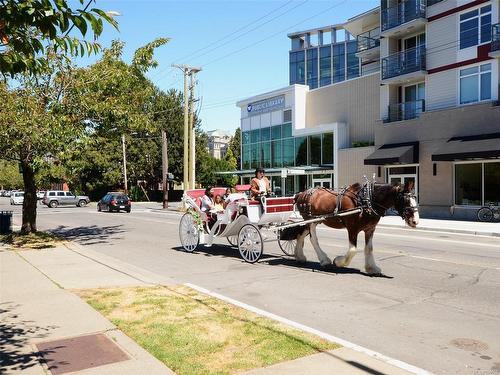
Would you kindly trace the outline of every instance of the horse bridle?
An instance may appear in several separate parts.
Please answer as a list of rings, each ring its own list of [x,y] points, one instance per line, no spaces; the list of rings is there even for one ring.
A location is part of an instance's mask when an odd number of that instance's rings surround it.
[[[401,208],[397,210],[399,215],[405,220],[414,215],[415,212],[418,212],[418,208],[416,205],[415,207],[409,206],[405,206],[405,202],[407,201],[411,202],[411,198],[414,198],[416,201],[416,195],[410,192],[399,192],[398,195],[397,200],[402,201]]]

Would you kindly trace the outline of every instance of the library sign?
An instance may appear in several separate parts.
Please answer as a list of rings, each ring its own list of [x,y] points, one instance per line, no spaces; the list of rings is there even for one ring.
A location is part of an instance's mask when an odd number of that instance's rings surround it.
[[[249,104],[247,106],[247,111],[250,116],[272,111],[284,108],[285,104],[285,95],[279,96]]]

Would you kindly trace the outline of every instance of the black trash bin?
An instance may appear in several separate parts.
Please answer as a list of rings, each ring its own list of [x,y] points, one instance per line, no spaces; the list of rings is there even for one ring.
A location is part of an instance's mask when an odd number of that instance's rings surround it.
[[[0,211],[0,234],[8,234],[12,232],[12,211]]]

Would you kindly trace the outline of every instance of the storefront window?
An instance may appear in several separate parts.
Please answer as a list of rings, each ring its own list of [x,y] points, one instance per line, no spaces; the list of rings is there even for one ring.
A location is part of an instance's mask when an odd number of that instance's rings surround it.
[[[332,165],[333,163],[333,133],[326,133],[322,135],[322,164],[325,165]]]
[[[457,205],[481,205],[482,200],[481,191],[481,163],[475,164],[459,164],[455,165],[455,201]]]
[[[484,163],[484,183],[485,205],[491,204],[500,205],[500,162],[496,162],[494,163]]]
[[[272,167],[281,167],[282,165],[281,150],[281,141],[279,140],[277,141],[272,141],[271,144],[271,159]]]
[[[290,139],[286,139],[282,140],[282,158],[283,166],[293,166],[294,164],[294,156],[295,158],[294,149],[294,139],[292,138],[288,138]]]
[[[308,137],[309,145],[309,155],[310,165],[314,165],[318,166],[321,162],[321,135],[313,135]]]
[[[307,165],[307,157],[308,153],[307,146],[307,137],[299,137],[295,138],[295,164],[296,166],[300,166]]]

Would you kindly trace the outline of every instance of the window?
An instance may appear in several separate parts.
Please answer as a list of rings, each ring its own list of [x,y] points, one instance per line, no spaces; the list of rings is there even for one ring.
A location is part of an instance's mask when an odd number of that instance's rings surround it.
[[[282,158],[283,166],[293,166],[294,164],[294,141],[293,137],[288,139],[284,139],[282,142]]]
[[[459,164],[455,165],[455,203],[458,205],[481,205],[482,200],[481,187],[482,180],[481,177],[482,173],[481,168],[481,162],[476,164]]]
[[[307,137],[298,137],[296,138],[295,139],[295,165],[298,166],[308,165],[307,157],[308,153],[307,142]]]
[[[271,165],[271,150],[270,146],[271,146],[270,142],[263,142],[261,148],[262,156],[261,161],[262,159],[262,167],[267,168],[269,168]]]
[[[333,133],[327,133],[322,135],[322,164],[325,165],[329,165],[333,164]]]
[[[283,113],[283,120],[286,124],[286,122],[291,122],[292,120],[292,110],[285,110]]]
[[[320,47],[320,86],[323,86],[331,84],[331,46]]]
[[[56,196],[56,193],[54,192],[49,192],[49,194],[47,195],[52,196]]]
[[[333,77],[333,83],[344,81],[345,79],[345,43],[333,45],[333,70],[334,68]]]
[[[272,167],[281,167],[282,165],[281,150],[281,141],[279,140],[277,141],[272,141],[271,144],[271,159]]]
[[[485,192],[484,203],[486,205],[492,203],[500,206],[500,162],[495,162],[493,163],[484,163],[484,194]]]
[[[354,42],[348,42],[347,47],[347,79],[349,79],[354,78],[359,76],[359,60],[356,56],[357,48],[357,41],[352,41]]]
[[[246,132],[242,132],[242,142],[243,144],[247,144],[250,143],[250,131],[244,131]]]
[[[255,129],[250,132],[250,142],[254,143],[259,142],[260,142],[260,129]]]
[[[261,128],[261,139],[263,142],[268,141],[271,139],[270,128],[268,127],[264,128]]]
[[[491,63],[481,65],[460,70],[460,104],[466,104],[491,99]]]
[[[242,169],[250,169],[251,167],[251,150],[250,145],[243,145],[242,152]]]
[[[307,83],[311,89],[318,88],[318,50],[319,49],[316,48],[307,50]]]
[[[60,197],[58,196],[64,197],[65,193],[64,195],[64,192],[57,192],[57,196]]]
[[[271,126],[271,139],[280,139],[281,137],[281,125]]]
[[[66,192],[65,196],[66,194],[66,197],[74,197],[74,194],[70,192]]]
[[[460,16],[460,49],[462,49],[491,41],[491,4],[462,14]]]
[[[313,165],[317,165],[321,164],[321,135],[313,135],[308,137],[309,139],[309,156],[310,164]]]
[[[287,124],[283,124],[282,129],[282,138],[285,138],[292,137],[292,124],[290,123],[285,123]]]
[[[298,84],[305,84],[305,51],[299,51],[295,52],[290,52],[290,85],[297,83]]]

